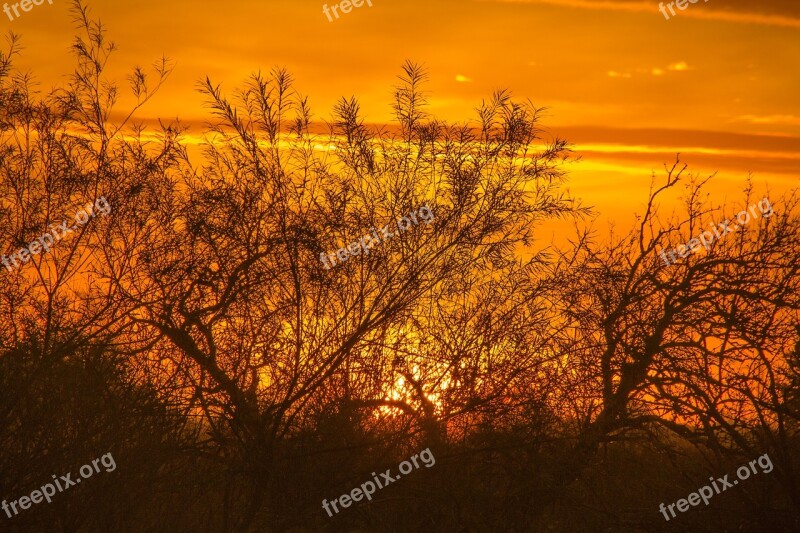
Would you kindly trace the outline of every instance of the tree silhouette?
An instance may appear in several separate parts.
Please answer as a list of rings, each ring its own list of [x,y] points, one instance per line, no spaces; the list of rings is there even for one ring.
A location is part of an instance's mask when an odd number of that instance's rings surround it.
[[[774,214],[752,220],[704,249],[666,264],[660,256],[756,201],[753,188],[747,187],[739,204],[718,204],[679,159],[656,178],[644,210],[631,231],[603,236],[584,221],[591,212],[565,191],[569,144],[540,126],[541,109],[499,90],[482,102],[473,121],[447,124],[428,105],[424,67],[404,62],[391,99],[393,124],[367,125],[356,97],[340,99],[326,120],[316,118],[286,69],[257,72],[232,92],[208,78],[197,83],[210,113],[201,152],[186,148],[186,126],[176,119],[151,132],[134,118],[172,72],[165,57],[148,73],[136,67],[128,79],[136,104],[122,114],[115,108],[121,89],[104,74],[115,47],[78,0],[71,9],[80,32],[73,47],[78,66],[66,85],[41,94],[30,77],[14,70],[20,41],[13,36],[0,61],[0,246],[13,254],[102,195],[112,208],[32,258],[2,272],[0,283],[0,474],[7,499],[24,495],[48,480],[112,449],[120,469],[71,492],[50,506],[2,522],[4,529],[84,531],[432,530],[437,531],[664,529],[657,506],[767,452],[776,468],[702,510],[681,517],[687,529],[751,527],[790,530],[798,525],[798,263],[800,232],[795,192],[771,199]],[[318,503],[344,493],[427,447],[436,455],[436,466],[408,476],[367,501],[329,519]],[[574,240],[558,246],[542,242],[538,229],[555,218],[575,224]],[[667,217],[661,213],[680,184],[686,184],[683,203]]]

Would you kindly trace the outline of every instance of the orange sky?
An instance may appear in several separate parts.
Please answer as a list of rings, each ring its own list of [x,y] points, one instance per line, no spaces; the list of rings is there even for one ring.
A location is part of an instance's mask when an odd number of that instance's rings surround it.
[[[100,17],[119,48],[108,71],[121,83],[132,65],[149,65],[163,54],[176,62],[176,69],[161,93],[144,108],[139,119],[179,116],[200,134],[205,113],[194,84],[206,75],[229,90],[256,70],[285,65],[295,76],[297,89],[308,95],[317,118],[328,118],[332,103],[342,96],[359,96],[368,122],[388,121],[391,88],[405,58],[425,64],[430,72],[430,104],[437,114],[452,121],[467,118],[484,97],[502,86],[549,109],[544,124],[549,131],[573,141],[584,161],[571,166],[571,191],[606,214],[621,209],[625,218],[644,201],[651,173],[680,151],[693,169],[705,173],[719,170],[719,193],[738,193],[749,170],[757,184],[768,183],[776,191],[796,184],[800,171],[800,3],[795,0],[701,0],[666,20],[653,0],[573,0],[374,0],[329,23],[320,1],[242,0],[230,3],[195,0],[136,2],[104,0],[90,3],[93,18]],[[65,0],[46,1],[12,21],[0,12],[3,27],[22,35],[25,49],[19,64],[34,73],[43,86],[63,83],[72,64],[69,48],[74,30]]]

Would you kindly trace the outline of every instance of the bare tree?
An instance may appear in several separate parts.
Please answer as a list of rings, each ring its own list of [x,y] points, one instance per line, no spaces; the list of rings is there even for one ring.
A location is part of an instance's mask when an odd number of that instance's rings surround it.
[[[561,372],[565,385],[564,405],[573,405],[575,443],[563,470],[562,485],[571,482],[603,443],[626,438],[632,431],[640,430],[656,436],[665,430],[711,453],[752,457],[771,451],[779,460],[779,476],[792,499],[797,495],[793,448],[796,421],[784,407],[789,350],[797,340],[797,264],[800,240],[795,198],[787,197],[771,201],[777,206],[775,217],[763,217],[735,227],[733,235],[720,235],[707,247],[667,265],[660,254],[689,241],[742,209],[746,210],[753,197],[748,189],[741,206],[714,206],[702,199],[704,180],[688,183],[684,216],[663,221],[658,213],[658,197],[678,183],[686,167],[677,162],[668,170],[664,184],[653,191],[635,232],[597,244],[589,233],[582,234],[574,249],[563,255],[553,274],[563,280],[558,297],[562,314],[570,319],[560,344],[569,362]]]

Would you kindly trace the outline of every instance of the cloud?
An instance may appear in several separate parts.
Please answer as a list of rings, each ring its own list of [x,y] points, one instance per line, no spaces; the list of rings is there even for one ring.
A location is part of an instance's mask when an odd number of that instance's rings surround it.
[[[649,69],[645,68],[639,68],[635,69],[635,72],[641,74],[650,74],[654,76],[661,76],[665,74],[665,69],[658,67],[653,67]],[[680,61],[669,65],[666,69],[675,72],[685,71],[690,69],[689,65],[684,61]],[[606,74],[611,77],[631,78],[632,75],[628,72],[619,72],[614,70],[610,70]]]
[[[772,26],[800,28],[800,2],[793,0],[727,0],[723,4],[720,0],[716,4],[712,1],[696,4],[693,9],[678,12],[679,17],[738,23],[745,23]],[[487,2],[554,5],[568,8],[643,13],[658,15],[663,19],[658,11],[658,2],[652,1],[616,0],[479,0]]]
[[[718,6],[713,6],[727,10],[736,12],[751,13],[753,12],[766,15],[783,16],[800,19],[800,4],[795,0],[760,0],[756,1],[750,0],[726,0]]]
[[[674,63],[668,66],[668,70],[673,71],[682,71],[689,70],[689,67],[690,68],[686,62],[682,61],[679,62],[675,63]]]
[[[752,124],[777,124],[800,125],[800,116],[784,114],[775,114],[773,115],[740,115],[735,117],[730,121],[735,122],[744,122]]]

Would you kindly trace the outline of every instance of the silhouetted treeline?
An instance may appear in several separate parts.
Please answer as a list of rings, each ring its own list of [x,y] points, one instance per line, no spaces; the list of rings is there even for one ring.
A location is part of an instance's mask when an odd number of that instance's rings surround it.
[[[11,518],[0,514],[3,531],[789,531],[800,529],[798,422],[800,411],[800,222],[795,193],[769,197],[774,210],[671,265],[658,257],[761,198],[748,189],[737,204],[719,205],[679,160],[654,179],[647,205],[631,232],[605,234],[591,226],[588,210],[564,191],[569,143],[544,135],[537,108],[500,90],[482,103],[475,122],[451,125],[435,118],[426,104],[425,71],[411,62],[403,65],[392,103],[397,127],[366,126],[356,99],[341,99],[319,134],[309,103],[284,69],[254,75],[230,95],[209,78],[199,84],[211,111],[203,153],[189,155],[184,124],[173,120],[154,132],[134,121],[111,121],[120,89],[103,74],[113,48],[82,5],[75,3],[77,67],[66,85],[44,93],[14,68],[17,40],[0,57],[0,247],[8,256],[102,195],[112,209],[15,269],[0,269],[0,498],[13,500],[105,453],[112,452],[118,466]],[[775,468],[667,522],[658,511],[659,503],[672,502],[767,452]],[[427,447],[436,455],[436,466],[421,469],[329,519],[321,505]],[[425,205],[431,206],[435,221],[418,225],[327,269],[320,257]],[[166,58],[148,75],[137,68],[129,79],[138,112],[170,75]],[[571,244],[547,245],[537,233],[543,222],[559,218],[576,225]],[[685,185],[684,203],[669,213],[662,197]]]

